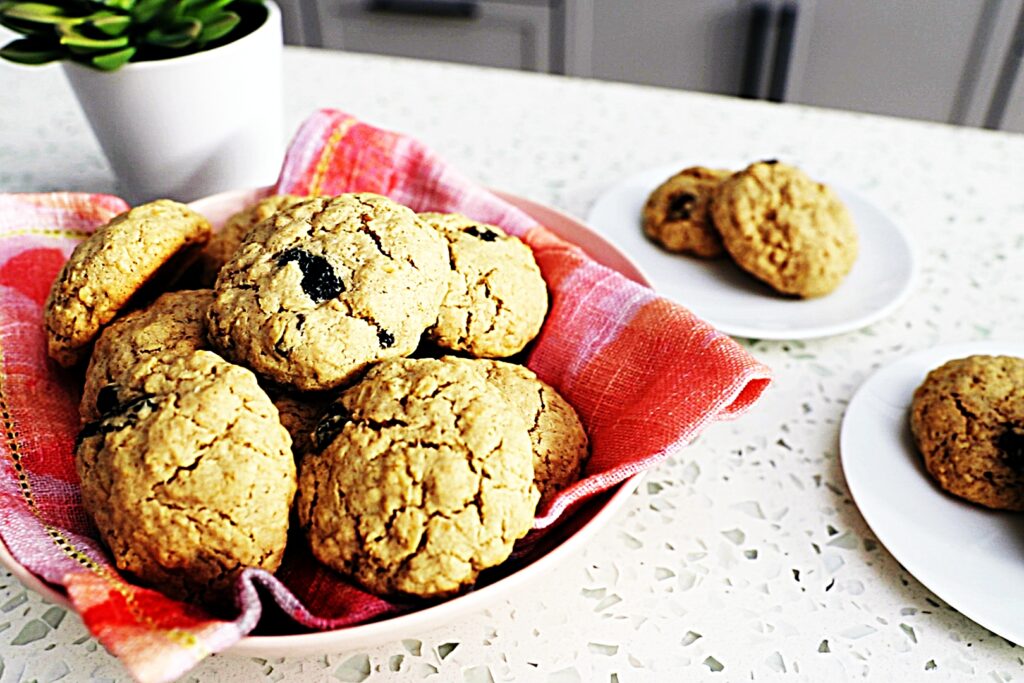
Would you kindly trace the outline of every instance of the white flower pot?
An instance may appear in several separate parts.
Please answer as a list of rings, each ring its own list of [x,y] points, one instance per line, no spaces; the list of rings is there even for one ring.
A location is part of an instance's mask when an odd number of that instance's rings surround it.
[[[281,16],[277,5],[267,1],[268,19],[255,32],[215,49],[166,60],[129,63],[115,72],[102,72],[69,61],[62,67],[129,202],[138,203],[161,197],[187,201],[229,189],[268,185],[277,178],[283,149],[282,127]]]

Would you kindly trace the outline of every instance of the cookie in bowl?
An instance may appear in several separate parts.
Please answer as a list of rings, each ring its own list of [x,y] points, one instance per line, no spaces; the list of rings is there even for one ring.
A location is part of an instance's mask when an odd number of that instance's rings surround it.
[[[103,330],[96,342],[86,370],[80,413],[83,422],[88,422],[99,418],[109,405],[118,404],[117,391],[130,390],[145,379],[155,363],[167,362],[176,358],[209,347],[206,338],[206,314],[213,297],[212,290],[185,290],[165,293],[144,309],[137,310],[117,319]]]
[[[408,355],[418,346],[422,333],[435,322],[448,285],[450,271],[447,247],[443,238],[407,208],[377,194],[362,193],[311,199],[279,212],[254,228],[218,275],[208,316],[208,335],[214,348],[230,360],[249,367],[268,380],[303,391],[326,390],[343,384],[375,361]]]
[[[102,328],[126,308],[138,292],[160,272],[179,269],[195,247],[205,244],[212,230],[206,219],[186,206],[169,200],[158,200],[132,209],[117,216],[96,231],[77,246],[53,283],[44,307],[44,319],[49,356],[64,367],[74,366],[88,356],[90,347]]]
[[[235,579],[248,566],[274,572],[280,564],[286,544],[290,508],[296,487],[296,472],[287,431],[279,424],[276,410],[249,370],[228,363],[209,351],[197,351],[155,368],[136,389],[118,393],[118,403],[107,406],[102,417],[83,426],[75,448],[75,464],[81,484],[82,502],[118,568],[172,597],[203,603],[223,603]]]
[[[527,426],[533,450],[534,479],[541,496],[541,506],[561,490],[578,480],[589,451],[588,437],[580,420],[572,406],[553,388],[539,379],[534,372],[524,366],[494,360],[469,360],[465,362],[478,363],[487,374],[489,380],[518,412]]]
[[[255,226],[279,212],[305,200],[306,198],[293,195],[271,195],[244,209],[230,216],[221,228],[213,233],[208,243],[199,255],[200,281],[205,286],[212,286],[220,270],[238,248],[248,234]]]
[[[473,583],[481,571],[506,561],[515,542],[531,529],[539,493],[534,485],[530,438],[525,424],[480,368],[463,359],[435,359],[397,359],[379,363],[325,411],[314,437],[314,448],[301,462],[297,513],[315,558],[379,595],[402,595],[432,598],[453,595]]]
[[[931,371],[914,393],[911,409],[911,428],[914,440],[928,472],[941,488],[961,498],[995,509],[1024,511],[1024,359],[1010,356],[976,355],[950,361]]]
[[[508,235],[499,227],[479,222],[460,214],[422,213],[419,218],[435,228],[448,242],[452,275],[435,324],[429,331],[430,337],[440,347],[454,351],[463,351],[477,357],[504,358],[518,353],[539,333],[548,309],[548,295],[546,285],[530,248],[516,237]]]

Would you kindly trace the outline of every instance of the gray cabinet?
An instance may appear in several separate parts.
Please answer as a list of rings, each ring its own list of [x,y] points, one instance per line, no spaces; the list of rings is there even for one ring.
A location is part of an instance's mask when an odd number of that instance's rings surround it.
[[[306,30],[304,23],[303,0],[276,0],[282,14],[283,34],[285,43],[289,45],[307,45],[305,34]]]
[[[590,76],[733,95],[742,94],[820,106],[970,125],[984,125],[998,95],[1004,57],[1015,44],[1020,51],[1023,25],[1015,31],[1023,0],[710,0],[593,0],[593,15]],[[1022,73],[1008,96],[1003,128],[1023,125],[1024,89]]]
[[[790,73],[784,99],[808,104],[955,123],[981,124],[984,110],[992,96],[997,70],[991,67],[995,55],[1001,54],[1008,36],[1005,27],[1015,19],[1019,0],[901,0],[895,3],[890,0],[805,0],[798,3],[798,17]]]
[[[748,35],[750,3],[743,0],[631,0],[593,0],[593,16],[590,73],[594,77],[734,95],[739,92]]]
[[[1018,60],[1018,66],[1015,77],[1010,85],[1007,95],[1006,106],[1000,118],[993,126],[1001,130],[1024,133],[1024,62],[1024,55],[1019,55]]]
[[[564,67],[564,35],[558,3],[487,0],[479,2],[443,2],[367,0],[308,0],[304,8],[314,13],[318,36],[307,36],[307,43],[330,48],[539,71],[561,71]]]
[[[1024,0],[279,0],[284,12],[286,41],[295,44],[576,75],[733,95],[743,95],[829,107],[970,125],[991,125],[995,111],[1004,129],[1024,131],[1024,65],[1012,73],[1006,71],[1014,51],[1024,52]]]
[[[994,42],[1006,45],[998,59],[989,60],[989,72],[997,72],[996,84],[993,95],[985,112],[984,125],[990,128],[1024,133],[1024,3],[1022,3],[1016,21],[1004,21],[998,25],[1000,30],[995,32]]]

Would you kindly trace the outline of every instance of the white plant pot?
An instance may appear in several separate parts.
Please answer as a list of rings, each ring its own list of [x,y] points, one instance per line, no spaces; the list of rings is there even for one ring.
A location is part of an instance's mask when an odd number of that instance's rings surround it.
[[[268,0],[266,21],[251,34],[215,49],[172,59],[130,63],[113,72],[103,72],[68,61],[62,67],[127,198],[132,204],[165,197],[185,202],[224,190],[267,185],[275,180],[280,167],[283,148],[282,127],[282,34],[280,9]]]

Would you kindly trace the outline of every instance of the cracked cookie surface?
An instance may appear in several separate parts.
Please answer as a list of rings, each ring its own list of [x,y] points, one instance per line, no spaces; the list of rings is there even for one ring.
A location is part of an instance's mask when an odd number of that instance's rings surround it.
[[[722,182],[732,175],[730,171],[695,166],[684,169],[668,179],[653,191],[646,201],[642,213],[642,226],[646,235],[670,252],[687,253],[704,258],[717,258],[725,253],[721,237],[714,225],[710,210],[713,197]]]
[[[771,160],[754,163],[722,183],[713,200],[712,216],[729,254],[740,267],[781,293],[803,297],[821,296],[833,291],[852,268],[858,252],[857,232],[847,209],[829,187],[814,181],[798,169]]]
[[[75,456],[84,505],[120,570],[127,571],[172,597],[203,602],[221,600],[244,567],[257,567],[273,572],[279,566],[286,543],[290,505],[296,488],[296,473],[288,435],[278,421],[277,412],[251,372],[228,363],[211,352],[199,351],[156,368],[138,390],[121,397],[122,402],[109,407],[102,419],[87,424],[80,434]]]
[[[236,251],[250,231],[257,225],[278,212],[305,200],[307,198],[291,195],[271,195],[229,217],[222,227],[213,233],[207,245],[200,254],[201,280],[204,286],[212,286],[220,270]]]
[[[89,347],[102,328],[126,306],[134,295],[177,255],[206,242],[210,234],[210,226],[207,220],[184,205],[168,200],[158,200],[132,209],[117,216],[96,231],[77,246],[53,283],[44,307],[44,318],[49,356],[65,367],[72,367],[87,356]]]
[[[481,360],[470,360],[466,362],[482,364],[490,381],[519,413],[527,426],[532,445],[535,482],[540,492],[542,506],[556,493],[579,479],[581,468],[588,455],[588,439],[584,428],[572,406],[554,389],[542,381],[527,367],[499,361]]]
[[[103,330],[96,342],[86,372],[80,414],[84,422],[97,419],[103,411],[103,404],[118,403],[117,393],[142,381],[154,363],[159,363],[206,348],[206,313],[213,298],[212,289],[199,290],[186,290],[165,293],[144,309],[134,311],[116,320]]]
[[[439,231],[449,243],[452,277],[435,325],[430,330],[431,338],[441,347],[457,351],[465,351],[477,357],[502,358],[518,353],[538,334],[547,312],[548,300],[546,285],[529,247],[515,237],[508,235],[498,227],[481,223],[459,214],[424,213],[419,216]]]
[[[979,355],[950,361],[931,371],[915,392],[911,407],[911,430],[928,472],[943,489],[955,495],[991,508],[1024,511],[1024,359],[1006,356],[983,356]]]
[[[315,556],[329,566],[348,575],[373,592],[383,595],[402,594],[430,597],[449,595],[474,582],[479,572],[508,558],[515,541],[531,529],[538,497],[533,482],[532,457],[527,427],[478,366],[444,359],[395,359],[375,365],[361,382],[345,391],[327,410],[317,429],[316,449],[305,456],[301,466],[297,512]]]
[[[215,287],[215,300],[207,316],[210,342],[230,359],[246,365],[270,379],[305,391],[335,388],[376,360],[409,355],[417,346],[423,332],[434,323],[449,280],[448,252],[444,240],[408,209],[378,195],[363,193],[311,199],[278,213],[255,227],[219,274]]]

